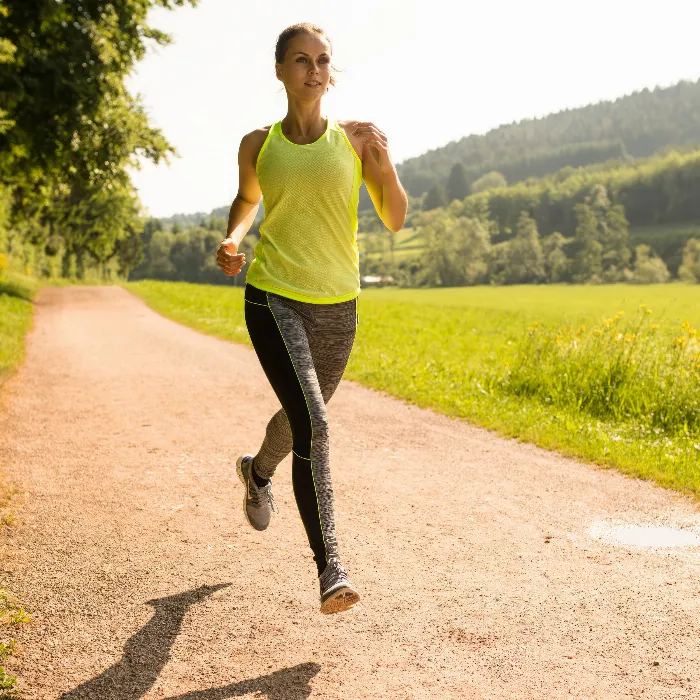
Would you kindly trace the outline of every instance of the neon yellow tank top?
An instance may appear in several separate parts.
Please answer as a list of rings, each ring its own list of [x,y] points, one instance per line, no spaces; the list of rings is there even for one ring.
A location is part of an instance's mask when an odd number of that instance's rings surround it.
[[[362,180],[362,165],[344,131],[335,120],[328,117],[326,131],[318,140],[310,144],[294,144],[283,135],[280,121],[272,126],[258,156],[256,170],[263,197],[265,217],[260,227],[261,238],[254,250],[255,256],[246,275],[246,281],[261,289],[297,300],[312,303],[336,303],[352,299],[360,293],[359,258],[357,239],[359,190]]]

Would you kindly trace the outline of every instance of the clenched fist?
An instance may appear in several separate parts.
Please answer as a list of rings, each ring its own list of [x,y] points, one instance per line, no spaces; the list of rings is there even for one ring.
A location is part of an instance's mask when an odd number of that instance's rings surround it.
[[[245,253],[238,254],[236,244],[232,239],[228,238],[223,240],[217,252],[217,264],[224,273],[229,276],[235,275],[239,273],[245,264]]]

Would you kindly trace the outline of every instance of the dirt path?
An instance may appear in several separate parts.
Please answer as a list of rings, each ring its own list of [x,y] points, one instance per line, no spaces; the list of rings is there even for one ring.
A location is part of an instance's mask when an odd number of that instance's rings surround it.
[[[241,511],[241,488],[232,465],[239,453],[257,449],[267,420],[278,405],[252,350],[204,336],[156,315],[139,300],[120,288],[43,289],[24,368],[6,388],[0,428],[0,464],[23,492],[22,523],[4,536],[3,579],[22,595],[34,621],[17,632],[25,653],[9,666],[22,677],[27,698],[217,700],[266,697],[274,700],[387,698],[700,698],[700,547],[653,549],[607,544],[588,532],[609,518],[696,526],[700,519],[690,500],[659,488],[524,445],[344,381],[328,407],[340,551],[363,598],[363,605],[343,615],[320,616],[315,570],[292,494],[289,457],[282,464],[274,481],[280,511],[264,534],[250,529]]]

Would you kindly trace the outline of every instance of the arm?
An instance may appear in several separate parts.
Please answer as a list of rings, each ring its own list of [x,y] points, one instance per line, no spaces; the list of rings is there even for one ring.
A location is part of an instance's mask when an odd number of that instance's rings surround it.
[[[408,205],[407,196],[401,185],[397,172],[390,155],[386,137],[372,122],[356,122],[352,131],[353,136],[361,145],[363,176],[369,195],[380,218],[387,228],[393,232],[397,232],[404,226]]]
[[[232,203],[228,218],[227,235],[217,252],[217,264],[229,276],[238,274],[245,264],[245,254],[237,252],[241,241],[250,229],[258,211],[261,192],[255,168],[255,163],[265,135],[265,130],[258,130],[244,136],[241,142],[238,155],[239,175],[239,183],[238,192]]]
[[[227,234],[226,238],[233,241],[237,249],[242,240],[250,229],[257,214],[259,207],[259,203],[253,203],[243,198],[239,192],[234,199],[230,209],[228,220]]]

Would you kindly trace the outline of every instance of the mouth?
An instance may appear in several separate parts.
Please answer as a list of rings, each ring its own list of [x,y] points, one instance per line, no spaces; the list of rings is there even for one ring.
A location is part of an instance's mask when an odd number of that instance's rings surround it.
[[[306,82],[304,83],[305,85],[313,88],[320,87],[321,85],[321,83],[317,81],[309,81],[311,82]]]

